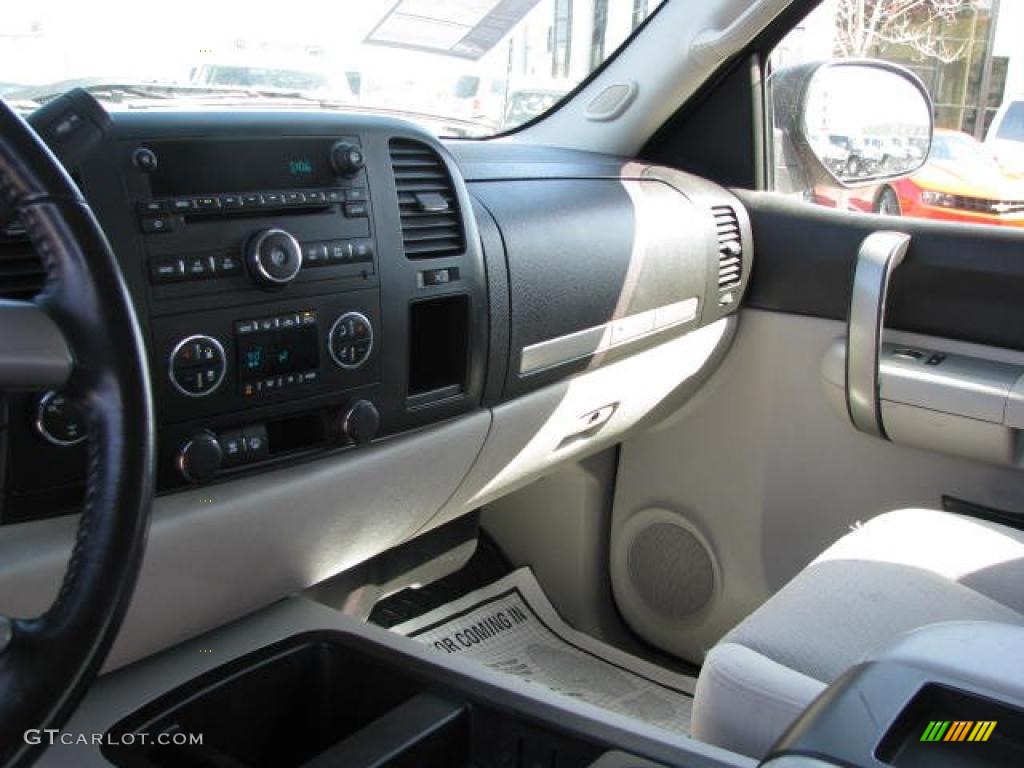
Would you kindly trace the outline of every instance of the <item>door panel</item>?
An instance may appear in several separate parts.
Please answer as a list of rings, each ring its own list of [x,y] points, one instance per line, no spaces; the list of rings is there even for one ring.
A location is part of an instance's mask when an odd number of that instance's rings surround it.
[[[745,304],[752,307],[839,320],[846,320],[854,264],[861,241],[872,232],[887,228],[910,234],[912,239],[907,258],[894,274],[888,302],[887,327],[919,333],[1024,350],[1024,231],[1001,228],[851,213],[815,206],[775,193],[737,192],[750,214],[758,256]]]
[[[855,431],[830,402],[821,374],[822,362],[834,340],[845,336],[845,322],[746,308],[740,316],[736,341],[722,365],[687,405],[653,429],[625,442],[621,450],[612,523],[612,579],[619,608],[632,628],[652,643],[695,663],[726,632],[849,528],[891,509],[920,506],[938,509],[945,494],[1004,510],[1024,509],[1024,473],[891,443]],[[684,616],[651,610],[633,586],[644,566],[623,556],[617,569],[615,552],[628,553],[635,531],[630,519],[651,508],[665,509],[699,533],[711,550],[717,582],[710,602],[696,614]],[[991,349],[934,338],[888,333],[886,340],[1024,364],[1024,353]],[[763,244],[758,243],[760,263],[772,260]],[[685,591],[690,585],[684,582],[665,587]]]
[[[611,534],[612,581],[619,608],[632,627],[652,643],[696,663],[708,648],[850,527],[888,510],[911,506],[940,508],[944,494],[1001,510],[1024,510],[1024,473],[962,456],[993,456],[991,445],[966,428],[950,439],[982,440],[975,445],[933,444],[921,437],[934,423],[902,425],[899,433],[915,445],[901,445],[855,431],[843,408],[843,377],[834,374],[836,347],[844,344],[854,268],[862,240],[873,232],[889,228],[911,234],[911,245],[889,288],[885,342],[1018,365],[1024,362],[1024,234],[1005,230],[863,215],[819,208],[773,193],[738,192],[749,213],[758,256],[735,342],[722,366],[689,404],[657,427],[624,443],[621,453]],[[642,521],[680,524],[657,530],[689,543],[675,552],[672,571],[641,547]],[[647,574],[660,566],[674,602],[659,601]],[[1004,453],[1012,463],[1019,453],[1012,442]],[[682,598],[699,589],[703,594],[689,601]],[[666,545],[659,557],[674,558]]]

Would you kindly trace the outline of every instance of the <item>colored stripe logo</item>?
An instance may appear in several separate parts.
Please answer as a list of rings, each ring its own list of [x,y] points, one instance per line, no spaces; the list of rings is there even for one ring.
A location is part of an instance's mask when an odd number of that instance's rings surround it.
[[[921,736],[920,741],[925,742],[935,742],[939,741],[952,742],[983,742],[988,741],[998,721],[930,721]]]

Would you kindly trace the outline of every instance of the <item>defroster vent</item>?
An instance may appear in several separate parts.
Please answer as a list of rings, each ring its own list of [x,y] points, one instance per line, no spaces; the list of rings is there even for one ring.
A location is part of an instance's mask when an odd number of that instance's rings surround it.
[[[740,284],[743,272],[743,252],[740,227],[735,210],[730,206],[714,206],[712,209],[715,219],[717,234],[719,257],[718,286],[720,291],[724,291],[734,288]]]
[[[464,251],[464,236],[461,216],[454,186],[443,161],[432,148],[421,142],[403,139],[392,139],[389,145],[391,162],[396,185],[401,221],[404,254],[411,259],[431,258],[457,254]]]

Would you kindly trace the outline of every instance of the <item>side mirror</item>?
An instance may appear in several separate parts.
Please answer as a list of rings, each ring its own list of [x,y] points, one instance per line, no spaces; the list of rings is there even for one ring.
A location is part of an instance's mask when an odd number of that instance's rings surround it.
[[[918,77],[902,67],[876,60],[844,60],[799,65],[778,70],[771,77],[772,104],[778,139],[788,143],[804,175],[808,187],[821,184],[855,187],[906,176],[918,170],[928,158],[933,132],[932,101]]]

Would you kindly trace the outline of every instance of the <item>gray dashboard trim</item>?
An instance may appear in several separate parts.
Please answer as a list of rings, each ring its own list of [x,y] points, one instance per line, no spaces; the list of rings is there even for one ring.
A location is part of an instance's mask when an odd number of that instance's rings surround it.
[[[0,316],[4,328],[16,328],[18,332],[6,332],[0,335],[0,388],[13,391],[60,389],[71,374],[73,358],[64,336],[52,318],[35,303],[0,299]]]
[[[436,514],[460,485],[479,453],[491,424],[490,411],[477,411],[441,425],[358,449],[208,488],[199,488],[155,499],[148,544],[135,593],[119,635],[104,667],[108,671],[202,633],[321,581],[404,541]],[[56,595],[73,545],[78,519],[72,516],[3,527],[0,531],[0,614],[33,617],[45,609]]]
[[[519,374],[528,375],[561,364],[587,358],[603,351],[633,343],[660,331],[691,322],[698,317],[699,299],[694,297],[688,299],[614,320],[576,332],[527,346],[522,351]]]

